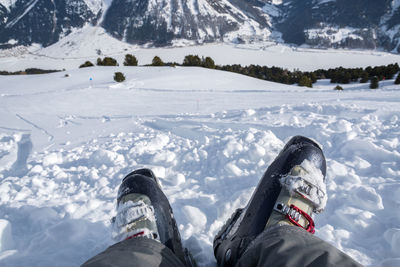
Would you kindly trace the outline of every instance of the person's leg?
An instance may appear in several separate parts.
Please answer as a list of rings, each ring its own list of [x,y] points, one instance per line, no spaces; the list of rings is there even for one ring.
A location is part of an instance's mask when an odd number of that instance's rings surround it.
[[[158,180],[150,169],[140,169],[131,173],[124,178],[118,192],[117,205],[117,214],[113,221],[113,237],[118,243],[110,247],[105,251],[88,260],[83,266],[186,266],[196,266],[188,251],[183,248],[179,232],[168,200],[159,185]]]
[[[251,243],[235,265],[239,267],[256,266],[273,266],[298,267],[302,266],[317,267],[335,267],[339,266],[341,267],[362,266],[350,257],[331,245],[324,241],[300,228],[287,225],[279,226],[269,228],[262,233]]]
[[[144,267],[158,266],[163,267],[176,267],[185,266],[177,256],[168,248],[159,242],[148,238],[139,237],[122,241],[108,248],[103,252],[95,256],[84,263],[81,267],[123,267],[127,266]]]
[[[245,208],[237,210],[221,229],[214,239],[214,253],[219,266],[267,266],[271,264],[275,266],[302,266],[314,263],[324,263],[347,262],[357,264],[346,255],[312,235],[315,231],[312,213],[318,213],[324,209],[327,199],[325,182],[326,168],[326,162],[322,150],[313,140],[300,136],[296,136],[291,139],[266,171]]]

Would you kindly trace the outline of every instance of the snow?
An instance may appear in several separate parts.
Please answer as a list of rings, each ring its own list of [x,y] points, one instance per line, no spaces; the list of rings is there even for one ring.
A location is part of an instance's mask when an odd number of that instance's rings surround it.
[[[12,249],[14,245],[13,237],[12,236],[11,225],[9,221],[2,219],[0,219],[0,252],[6,251]]]
[[[392,9],[393,11],[392,12],[399,8],[400,6],[400,0],[392,0]]]
[[[17,0],[0,0],[0,4],[4,6],[9,12],[11,8],[14,5]]]
[[[337,0],[317,0],[315,1],[317,5],[320,5],[331,2],[335,2]]]
[[[309,39],[315,39],[322,38],[327,39],[332,43],[339,43],[343,41],[348,38],[354,39],[358,39],[362,40],[363,38],[356,33],[354,33],[360,30],[358,29],[357,29],[349,27],[339,28],[331,26],[324,26],[326,27],[315,29],[307,29],[305,32],[307,35]]]
[[[110,5],[107,5],[107,1],[103,0],[84,0],[84,1],[88,7],[92,12],[92,13],[96,15],[102,10],[102,6],[105,5],[107,7]]]
[[[134,54],[138,59],[140,65],[151,64],[153,58],[156,54],[165,62],[177,62],[182,63],[185,56],[191,54],[212,57],[217,64],[237,64],[248,65],[253,64],[282,67],[287,69],[315,70],[321,68],[329,68],[341,66],[346,67],[360,67],[384,65],[400,61],[400,55],[376,51],[337,50],[333,49],[309,49],[268,42],[261,44],[236,45],[230,44],[211,44],[199,46],[189,46],[194,42],[185,40],[176,41],[175,45],[185,47],[173,48],[156,48],[148,49],[128,44],[117,40],[111,37],[101,28],[88,25],[82,29],[77,30],[70,34],[54,45],[44,48],[35,45],[29,48],[19,46],[11,49],[0,50],[1,70],[16,71],[30,67],[36,67],[48,69],[74,69],[88,60],[95,63],[98,57],[110,56],[116,58],[121,65],[127,53]]]
[[[289,139],[295,135],[305,135],[320,143],[327,159],[326,191],[329,198],[324,212],[315,216],[317,236],[332,244],[367,266],[397,266],[400,256],[400,180],[400,144],[399,140],[400,88],[391,80],[380,82],[380,90],[370,90],[367,83],[343,85],[344,90],[339,92],[326,80],[320,80],[312,89],[273,83],[227,72],[191,67],[97,67],[77,69],[77,63],[83,63],[85,58],[53,59],[26,54],[18,56],[1,58],[2,67],[8,70],[34,66],[55,68],[69,66],[65,72],[27,76],[0,76],[0,266],[76,266],[113,244],[110,218],[115,215],[117,189],[123,177],[135,168],[148,167],[157,175],[173,209],[185,246],[189,248],[200,266],[216,266],[212,250],[213,237],[236,208],[245,206],[263,173]],[[164,61],[176,60],[189,53],[212,56],[218,63],[235,62],[256,62],[280,63],[282,67],[308,69],[341,65],[364,66],[400,62],[398,55],[378,52],[293,49],[287,46],[277,45],[262,49],[217,45],[170,49],[128,50],[138,55],[142,65],[155,55],[161,55]],[[119,85],[112,80],[115,71],[122,71],[128,79]],[[49,47],[41,52],[56,56],[56,47]],[[78,57],[87,50],[81,51],[64,50]]]

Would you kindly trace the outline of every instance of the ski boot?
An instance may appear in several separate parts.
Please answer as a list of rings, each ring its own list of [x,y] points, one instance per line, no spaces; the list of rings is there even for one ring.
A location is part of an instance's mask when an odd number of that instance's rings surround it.
[[[172,209],[167,198],[160,188],[159,181],[151,170],[147,169],[138,169],[127,175],[123,180],[118,191],[117,204],[117,215],[112,219],[113,237],[117,242],[132,238],[143,237],[152,239],[163,244],[171,250],[181,261],[186,266],[197,266],[188,250],[183,248],[180,235],[174,218]]]
[[[232,266],[239,259],[250,243],[254,239],[267,228],[286,224],[300,227],[311,233],[314,233],[314,223],[312,217],[313,212],[318,213],[324,209],[327,199],[325,182],[326,168],[326,162],[322,150],[314,141],[302,136],[294,136],[287,144],[268,168],[260,181],[246,207],[235,211],[216,236],[213,243],[214,253],[219,266]]]

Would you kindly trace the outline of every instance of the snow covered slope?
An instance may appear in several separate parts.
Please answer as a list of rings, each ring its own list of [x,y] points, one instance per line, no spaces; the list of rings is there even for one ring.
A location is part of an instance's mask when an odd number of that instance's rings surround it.
[[[158,55],[165,62],[175,62],[182,63],[185,56],[191,54],[202,56],[211,56],[218,65],[230,64],[237,64],[248,65],[252,64],[265,65],[270,67],[276,66],[292,70],[296,68],[303,71],[314,70],[321,68],[352,67],[360,67],[384,65],[400,62],[400,55],[383,52],[373,51],[340,50],[330,49],[307,49],[269,42],[262,44],[243,44],[239,45],[219,44],[212,44],[196,46],[189,46],[172,48],[142,48],[138,46],[128,44],[111,37],[100,27],[87,26],[69,35],[56,44],[43,48],[37,46],[25,47],[17,47],[5,50],[0,50],[1,70],[16,71],[31,67],[37,67],[47,69],[75,69],[87,60],[95,63],[98,57],[110,56],[116,58],[121,66],[127,53],[135,54],[139,61],[139,65],[151,64],[153,57]]]
[[[230,73],[199,68],[141,67],[95,67],[35,76],[0,76],[0,266],[77,266],[112,243],[110,236],[110,219],[115,213],[115,200],[118,186],[125,174],[136,168],[151,167],[159,177],[172,205],[184,243],[193,253],[200,266],[215,266],[212,250],[212,240],[217,231],[236,208],[245,205],[262,174],[290,137],[299,134],[313,138],[321,144],[327,158],[328,174],[327,178],[329,198],[326,211],[316,217],[317,235],[350,255],[367,266],[398,266],[400,262],[400,197],[400,130],[400,87],[393,85],[393,80],[383,81],[379,90],[366,89],[367,85],[357,84],[345,85],[343,93],[332,90],[334,85],[322,80],[312,89],[276,84]],[[124,83],[118,84],[111,80],[115,71],[122,71],[128,78]]]

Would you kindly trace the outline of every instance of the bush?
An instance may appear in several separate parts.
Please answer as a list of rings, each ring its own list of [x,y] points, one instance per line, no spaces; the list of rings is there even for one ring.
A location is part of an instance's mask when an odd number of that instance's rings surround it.
[[[124,66],[136,66],[138,65],[138,61],[136,57],[134,55],[130,54],[126,54],[125,57]]]
[[[304,86],[312,88],[312,82],[311,78],[310,78],[307,76],[303,75],[300,79],[298,83],[299,86]]]
[[[160,57],[156,56],[155,56],[152,61],[152,64],[150,65],[155,66],[163,66],[165,65],[163,61],[162,61]]]
[[[79,66],[79,68],[92,67],[95,65],[89,61],[86,61],[86,62]]]
[[[400,84],[400,72],[397,76],[396,80],[395,80],[394,84]]]
[[[363,72],[361,76],[360,83],[367,83],[369,79],[368,73],[367,72]]]
[[[202,61],[199,56],[195,55],[189,55],[185,56],[182,66],[202,66]]]
[[[40,74],[44,74],[56,72],[60,72],[60,70],[47,70],[35,68],[29,68],[23,71],[7,72],[9,71],[0,71],[0,75],[27,75]]]
[[[100,66],[118,66],[118,65],[117,61],[113,58],[109,57],[105,57],[102,61],[101,58],[98,58],[97,61],[97,65]]]
[[[338,90],[342,91],[343,89],[344,88],[338,85],[334,88],[334,90]]]
[[[125,79],[125,77],[123,73],[119,72],[115,72],[114,76],[114,80],[117,82],[123,82]]]
[[[379,82],[377,77],[376,76],[372,78],[371,81],[370,85],[370,89],[375,89],[379,88]]]
[[[202,66],[206,68],[215,69],[215,64],[214,60],[210,57],[207,57],[204,59],[203,60]]]

